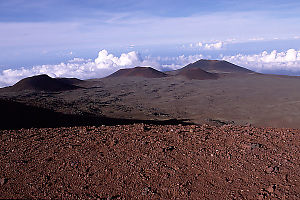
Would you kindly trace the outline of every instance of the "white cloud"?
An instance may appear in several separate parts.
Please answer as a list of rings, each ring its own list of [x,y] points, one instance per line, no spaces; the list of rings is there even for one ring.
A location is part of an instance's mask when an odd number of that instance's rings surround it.
[[[189,46],[190,48],[203,47],[203,43],[201,42],[196,42],[198,43],[193,43],[189,44]]]
[[[135,64],[140,64],[140,59],[138,55],[135,51],[130,52],[126,54],[123,53],[119,58],[114,56],[113,54],[107,54],[109,53],[105,50],[103,50],[98,53],[98,57],[95,60],[95,64],[96,64],[98,69],[105,68],[103,69],[112,68],[117,68],[118,66],[123,67],[128,66],[132,66]]]
[[[225,42],[219,41],[218,42],[212,43],[204,43],[200,42],[194,43],[189,44],[189,47],[192,48],[199,48],[201,51],[201,49],[208,50],[218,50],[222,49],[225,45]]]
[[[241,66],[243,66],[258,72],[266,72],[270,73],[274,72],[274,73],[282,71],[285,72],[296,73],[298,76],[300,72],[300,53],[299,49],[298,51],[294,49],[290,49],[288,50],[283,52],[279,52],[275,50],[269,53],[265,51],[259,54],[248,55],[244,55],[240,54],[233,56],[224,56],[223,59]]]
[[[86,62],[86,60],[82,58],[78,58],[76,57],[72,59],[67,62],[74,63],[82,63]],[[89,61],[91,61],[90,59]]]
[[[175,57],[162,57],[153,58],[156,62],[161,64],[160,67],[156,68],[156,69],[164,71],[170,70],[174,70],[179,69],[187,65],[188,64],[195,62],[198,60],[202,59],[205,57],[201,54],[197,55],[191,55],[187,56],[183,55]]]
[[[204,48],[208,50],[212,50],[213,49],[218,50],[222,49],[223,45],[224,46],[223,42],[216,42],[218,43],[205,44]]]

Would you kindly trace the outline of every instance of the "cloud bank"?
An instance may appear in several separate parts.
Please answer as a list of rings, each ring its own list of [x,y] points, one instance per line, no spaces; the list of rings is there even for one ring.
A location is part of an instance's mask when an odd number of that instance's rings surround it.
[[[290,49],[286,51],[280,52],[279,53],[276,49],[269,53],[265,51],[259,54],[248,55],[244,55],[240,54],[232,56],[224,56],[223,59],[233,63],[250,69],[258,72],[267,73],[283,74],[296,75],[300,75],[300,50]]]
[[[109,54],[107,50],[102,50],[98,53],[98,57],[94,60],[89,59],[87,60],[80,58],[75,58],[71,60],[66,63],[62,63],[55,65],[43,65],[35,66],[31,68],[9,69],[3,70],[0,74],[0,87],[10,86],[14,84],[18,81],[26,77],[42,74],[46,74],[52,77],[72,77],[82,79],[98,78],[102,78],[122,68],[130,68],[138,66],[152,67],[159,70],[163,71],[177,69],[187,64],[203,58],[202,55],[187,56],[169,57],[160,58],[162,57],[156,57],[154,58],[149,56],[144,58],[141,57],[138,53],[134,51],[127,53],[122,54],[118,57],[112,54]]]
[[[121,54],[121,56],[117,57],[112,54],[110,54],[105,50],[99,51],[98,57],[94,61],[90,60],[86,60],[81,58],[75,58],[66,63],[62,63],[55,65],[45,65],[35,66],[31,68],[11,69],[3,70],[0,74],[0,87],[11,85],[15,83],[23,78],[30,76],[42,74],[47,74],[52,77],[74,77],[82,79],[95,78],[101,78],[108,75],[113,72],[121,68],[124,68],[138,66],[150,66],[154,64],[152,62],[146,61],[141,60],[141,59],[137,52],[132,51],[132,52]]]
[[[42,74],[47,74],[52,77],[72,77],[81,79],[102,78],[122,68],[130,68],[138,66],[143,66],[152,67],[158,70],[163,71],[178,69],[188,64],[201,59],[212,59],[208,56],[205,57],[201,54],[187,56],[183,55],[174,57],[153,57],[149,56],[143,57],[135,51],[121,54],[119,57],[109,53],[106,49],[99,51],[97,58],[93,60],[91,59],[75,58],[67,62],[54,65],[40,65],[29,68],[11,69],[7,69],[0,72],[0,87],[9,86],[26,77]],[[236,55],[219,57],[222,59],[257,72],[266,73],[300,75],[300,50],[290,49],[289,50],[281,52],[274,50],[269,53],[265,51],[259,54],[247,55],[238,54]]]

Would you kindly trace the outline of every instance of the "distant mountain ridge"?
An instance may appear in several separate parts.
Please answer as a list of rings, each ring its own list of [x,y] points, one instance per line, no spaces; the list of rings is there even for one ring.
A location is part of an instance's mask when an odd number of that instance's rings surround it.
[[[153,78],[162,78],[167,76],[168,75],[164,73],[150,67],[133,67],[135,68],[131,68],[121,69],[110,75],[107,77],[131,77],[135,76],[136,77]]]
[[[160,78],[170,76],[181,76],[190,79],[202,80],[211,79],[215,79],[220,78],[218,74],[231,73],[240,74],[244,74],[255,73],[252,71],[247,69],[231,63],[221,60],[208,60],[202,59],[190,64],[189,64],[182,68],[177,70],[171,71],[165,73],[154,69],[150,67],[141,67],[129,68],[121,69],[112,74],[108,76],[108,78],[115,77],[133,77],[156,78]]]
[[[187,65],[180,69],[172,71],[164,72],[159,71],[151,67],[139,67],[121,69],[106,77],[108,78],[125,77],[132,77],[155,78],[161,78],[171,76],[180,76],[184,77],[188,79],[204,80],[209,79],[216,79],[220,77],[219,74],[230,73],[241,74],[245,74],[256,73],[252,71],[234,64],[221,60],[205,60],[203,59]],[[77,89],[83,81],[79,79],[75,78],[52,78],[47,75],[43,74],[26,78],[23,79],[12,86],[4,88],[1,88],[1,91],[16,92],[27,90],[42,91],[47,91],[51,92]]]
[[[202,59],[187,65],[183,68],[181,69],[192,68],[199,68],[205,71],[213,73],[255,73],[252,71],[247,69],[231,63],[223,60],[208,60]]]

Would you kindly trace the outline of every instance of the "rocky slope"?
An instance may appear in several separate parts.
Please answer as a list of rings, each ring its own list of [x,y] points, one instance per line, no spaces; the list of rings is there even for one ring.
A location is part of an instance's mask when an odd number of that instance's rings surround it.
[[[0,131],[0,198],[51,199],[160,199],[300,199],[300,148],[300,130],[290,129],[256,128],[249,126],[233,126],[229,125],[218,127],[205,125],[199,126],[191,125],[187,126],[177,125],[153,125],[137,124],[133,125],[67,128],[6,130]]]
[[[201,69],[196,67],[194,68],[190,67],[192,68],[185,68],[178,71],[177,76],[182,76],[192,80],[193,79],[201,80],[212,79],[217,79],[218,77],[218,75],[216,74],[207,72]]]

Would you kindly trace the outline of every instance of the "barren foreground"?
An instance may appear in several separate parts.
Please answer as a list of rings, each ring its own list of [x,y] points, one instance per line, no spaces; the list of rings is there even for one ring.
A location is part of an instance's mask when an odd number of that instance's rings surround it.
[[[39,198],[43,199],[56,198],[73,199],[77,198],[88,199],[231,199],[299,199],[300,195],[300,148],[300,130],[290,129],[275,129],[234,126],[229,125],[218,127],[205,125],[201,126],[176,126],[171,125],[159,126],[139,124],[134,125],[38,129],[29,129],[0,131],[0,198]]]

